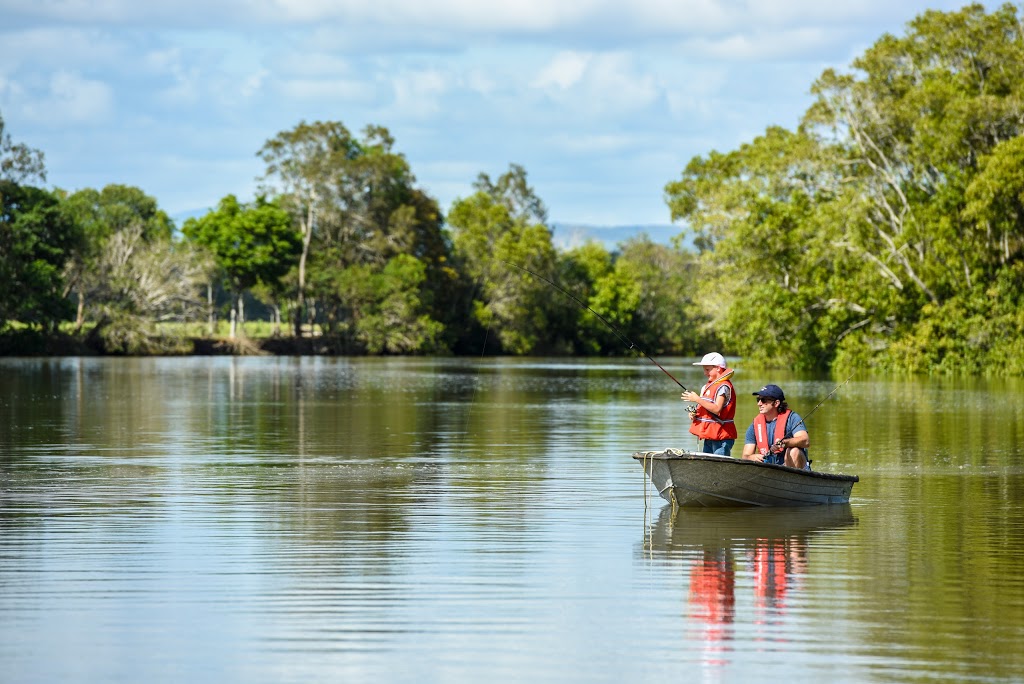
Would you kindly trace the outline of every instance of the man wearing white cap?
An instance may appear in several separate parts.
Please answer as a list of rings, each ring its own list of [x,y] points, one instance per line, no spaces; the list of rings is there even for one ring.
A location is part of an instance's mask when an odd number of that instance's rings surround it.
[[[690,432],[703,440],[703,452],[718,455],[729,456],[737,435],[734,419],[736,407],[735,391],[729,379],[733,371],[727,369],[727,364],[721,353],[712,352],[704,355],[701,361],[693,364],[702,367],[708,381],[702,388],[700,394],[690,391],[683,392],[681,396],[682,400],[696,403],[696,410],[693,415]]]

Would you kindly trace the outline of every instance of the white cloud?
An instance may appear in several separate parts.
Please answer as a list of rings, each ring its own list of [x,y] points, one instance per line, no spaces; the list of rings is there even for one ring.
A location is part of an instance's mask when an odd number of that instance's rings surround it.
[[[448,80],[438,69],[424,69],[401,73],[393,80],[393,88],[395,96],[394,106],[402,112],[411,113],[417,117],[421,117],[437,113],[441,110],[440,103],[441,96],[449,89]]]
[[[292,78],[279,81],[275,85],[283,96],[312,101],[327,99],[332,100],[365,101],[371,100],[376,92],[372,84],[353,79],[335,78]]]
[[[263,90],[264,83],[270,74],[269,70],[265,69],[260,69],[252,73],[242,80],[240,88],[240,92],[244,98],[253,98]]]
[[[587,117],[616,116],[648,107],[660,97],[661,91],[654,74],[638,63],[632,55],[620,52],[612,53],[583,54],[571,52],[564,52],[557,55],[540,72],[531,84],[535,88],[543,90],[547,96],[561,105],[579,112],[585,112]]]
[[[541,71],[532,83],[533,87],[544,89],[550,87],[565,90],[579,83],[582,78],[591,57],[577,52],[567,51],[558,53]]]
[[[959,9],[963,0],[834,0],[554,0],[147,0],[0,0],[0,110],[13,134],[46,152],[50,182],[100,187],[109,181],[138,184],[164,203],[187,202],[198,195],[247,194],[236,184],[261,172],[253,152],[270,136],[303,120],[340,120],[354,132],[371,123],[389,127],[425,189],[442,200],[467,193],[478,171],[501,174],[511,161],[524,164],[555,220],[630,223],[665,219],[662,188],[693,156],[742,144],[771,124],[794,126],[808,103],[808,88],[825,66],[843,67],[884,32],[897,32],[924,8]],[[165,173],[138,162],[140,148],[152,159],[171,159],[187,173]]]
[[[43,97],[23,102],[23,109],[28,116],[51,125],[98,124],[109,118],[112,114],[114,97],[111,89],[107,84],[100,81],[83,78],[78,74],[68,71],[60,71],[53,74]]]
[[[548,142],[552,147],[574,155],[582,154],[591,155],[596,154],[619,153],[636,145],[638,141],[636,136],[627,134],[582,134],[562,137],[549,138]]]

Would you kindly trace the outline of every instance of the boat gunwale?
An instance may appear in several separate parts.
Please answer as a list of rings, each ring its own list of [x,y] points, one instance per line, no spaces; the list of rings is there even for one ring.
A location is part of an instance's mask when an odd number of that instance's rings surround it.
[[[729,463],[744,467],[757,467],[797,474],[810,477],[848,482],[859,482],[859,476],[853,475],[837,474],[803,470],[786,466],[711,454],[679,451],[674,449],[661,450],[663,451],[635,452],[631,457],[640,461],[650,460],[673,461],[701,461],[721,463]]]

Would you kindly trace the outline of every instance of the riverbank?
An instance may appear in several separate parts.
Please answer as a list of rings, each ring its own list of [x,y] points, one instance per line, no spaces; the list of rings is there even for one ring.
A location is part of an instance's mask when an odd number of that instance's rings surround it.
[[[0,356],[207,356],[230,355],[242,356],[261,355],[296,356],[319,355],[361,355],[342,339],[321,336],[306,338],[275,335],[267,337],[220,337],[154,336],[135,341],[133,350],[111,349],[108,342],[99,338],[62,332],[46,334],[30,328],[0,333]]]

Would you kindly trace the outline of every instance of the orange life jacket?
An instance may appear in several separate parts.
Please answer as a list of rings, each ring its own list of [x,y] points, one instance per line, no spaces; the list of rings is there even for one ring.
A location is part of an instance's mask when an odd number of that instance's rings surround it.
[[[730,381],[725,380],[720,382],[709,382],[703,389],[701,397],[714,402],[719,389],[723,386],[728,386],[730,391],[730,398],[718,416],[710,412],[699,403],[689,432],[701,439],[718,441],[737,438],[737,432],[734,421],[737,400],[734,388]]]
[[[774,437],[770,438],[767,434],[767,421],[763,414],[758,414],[753,421],[756,445],[760,454],[767,455],[770,451],[772,444],[780,439],[784,439],[788,420],[791,410],[787,410],[778,414],[775,420],[774,433]]]

